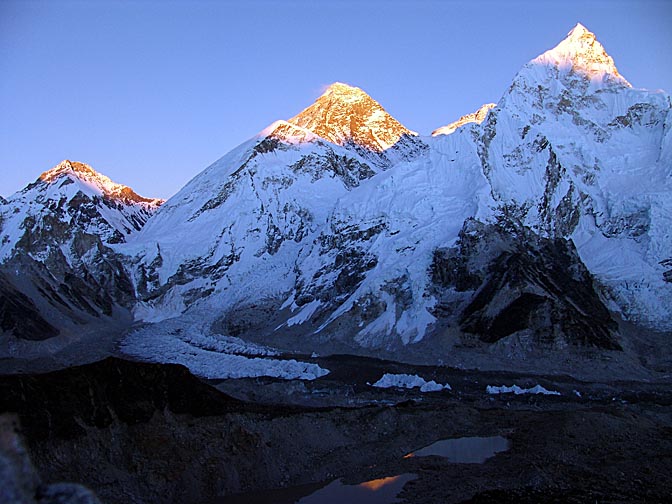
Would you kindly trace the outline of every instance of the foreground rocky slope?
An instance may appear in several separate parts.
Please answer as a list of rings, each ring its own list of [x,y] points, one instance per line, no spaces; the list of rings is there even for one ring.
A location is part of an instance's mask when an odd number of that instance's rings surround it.
[[[593,384],[565,378],[467,372],[447,368],[411,367],[367,359],[342,358],[325,361],[335,373],[304,389],[296,384],[274,380],[220,384],[229,390],[265,393],[270,404],[243,402],[199,381],[181,366],[133,363],[112,359],[55,373],[0,377],[0,411],[18,413],[29,452],[45,486],[60,481],[77,481],[94,490],[103,502],[234,502],[279,501],[283,495],[299,499],[342,477],[348,485],[409,473],[414,477],[400,490],[402,502],[416,503],[457,502],[568,502],[664,502],[670,491],[670,383],[633,383]],[[510,449],[480,463],[456,463],[440,457],[404,456],[439,439],[503,435],[510,441]],[[428,393],[403,389],[378,389],[365,385],[386,373],[409,371],[452,383],[452,391]],[[562,391],[560,396],[487,395],[486,384],[539,384]],[[301,407],[289,404],[298,396],[310,401],[336,401],[349,407]]]
[[[20,423],[16,416],[9,414],[0,414],[0,502],[6,503],[29,504],[101,504],[94,492],[78,484],[61,482],[48,484],[43,484],[31,461],[29,454],[24,445],[20,432]]]

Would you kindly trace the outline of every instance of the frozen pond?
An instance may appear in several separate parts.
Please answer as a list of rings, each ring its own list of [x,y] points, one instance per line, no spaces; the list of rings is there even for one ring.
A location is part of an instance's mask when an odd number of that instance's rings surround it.
[[[482,463],[499,452],[505,451],[509,449],[509,441],[505,438],[501,436],[494,436],[492,437],[467,437],[441,440],[406,455],[405,458],[413,457],[436,456],[444,457],[451,462],[460,463]]]

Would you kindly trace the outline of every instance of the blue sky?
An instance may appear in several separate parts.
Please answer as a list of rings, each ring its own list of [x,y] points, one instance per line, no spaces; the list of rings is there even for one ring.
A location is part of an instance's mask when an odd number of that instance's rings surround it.
[[[522,64],[557,44],[578,21],[594,32],[613,58],[620,72],[636,87],[672,90],[672,0],[546,1],[400,1],[196,1],[60,1],[0,0],[0,194],[7,196],[34,180],[40,173],[66,158],[91,164],[95,169],[147,196],[168,197],[216,159],[275,120],[289,118],[312,103],[326,85],[337,80],[363,88],[407,127],[424,135],[487,102],[497,102]]]

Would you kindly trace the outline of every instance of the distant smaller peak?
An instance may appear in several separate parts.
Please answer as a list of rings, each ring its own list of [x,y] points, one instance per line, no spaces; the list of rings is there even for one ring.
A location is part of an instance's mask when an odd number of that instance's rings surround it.
[[[89,165],[84,163],[71,161],[66,159],[51,169],[41,174],[38,180],[47,184],[53,184],[65,177],[73,178],[82,183],[91,186],[96,187],[100,193],[117,200],[122,200],[127,202],[142,203],[157,207],[163,203],[164,199],[152,198],[146,198],[138,195],[129,187],[113,182],[110,178],[98,172]]]

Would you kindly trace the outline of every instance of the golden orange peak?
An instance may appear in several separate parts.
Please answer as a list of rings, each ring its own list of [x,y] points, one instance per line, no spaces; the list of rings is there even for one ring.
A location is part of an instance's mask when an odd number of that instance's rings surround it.
[[[366,94],[361,88],[354,86],[341,82],[334,82],[326,88],[324,94],[354,94],[359,93]]]
[[[89,176],[97,174],[93,168],[85,163],[75,162],[65,159],[51,169],[44,172],[40,175],[39,179],[46,182],[50,182],[59,176],[66,173],[80,174]]]
[[[139,195],[133,191],[130,187],[114,182],[106,176],[98,172],[89,165],[84,163],[71,161],[67,159],[61,162],[53,168],[44,172],[40,175],[38,180],[49,184],[59,179],[64,176],[72,176],[84,183],[95,186],[104,194],[115,199],[123,200],[127,202],[142,203],[152,206],[160,206],[165,200],[157,198],[146,198]]]

